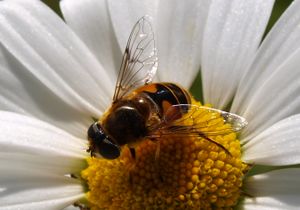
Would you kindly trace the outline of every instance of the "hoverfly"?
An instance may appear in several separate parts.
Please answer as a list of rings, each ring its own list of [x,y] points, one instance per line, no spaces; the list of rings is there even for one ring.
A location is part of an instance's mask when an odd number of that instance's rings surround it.
[[[90,144],[89,150],[92,156],[98,156],[110,159],[114,159],[120,157],[121,148],[125,145],[129,146],[132,156],[135,157],[135,153],[134,146],[146,138],[155,141],[166,135],[177,135],[194,136],[205,139],[213,143],[227,151],[222,145],[209,138],[210,135],[218,135],[241,130],[247,123],[245,119],[237,115],[219,110],[201,106],[196,106],[191,104],[192,97],[187,90],[174,83],[151,83],[158,66],[158,60],[153,30],[149,16],[144,16],[135,24],[130,35],[123,57],[120,70],[116,84],[112,105],[101,120],[94,123],[88,128],[88,137]],[[221,114],[225,122],[232,125],[227,129],[211,132],[205,131],[207,127]],[[210,119],[211,122],[201,120],[202,116],[198,114],[200,109],[204,109],[209,112],[215,114],[215,118]],[[189,125],[181,125],[186,117],[193,119]],[[187,117],[185,113],[189,113]]]

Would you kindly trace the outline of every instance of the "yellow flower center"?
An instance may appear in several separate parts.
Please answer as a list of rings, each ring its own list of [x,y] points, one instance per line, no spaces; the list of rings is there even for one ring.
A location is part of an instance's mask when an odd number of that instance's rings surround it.
[[[222,135],[208,137],[227,149],[225,149],[205,139],[198,137],[184,136],[169,136],[160,138],[160,150],[158,158],[156,157],[157,143],[147,140],[140,143],[136,148],[136,159],[133,159],[128,148],[124,146],[121,156],[117,159],[113,160],[109,160],[97,158],[87,158],[88,168],[82,171],[82,177],[87,181],[88,187],[87,197],[91,209],[192,209],[232,209],[237,203],[241,194],[241,189],[244,175],[248,169],[248,165],[242,162],[241,157],[241,147],[236,133],[233,132]],[[215,124],[209,128],[217,130],[230,125],[224,124],[223,116],[219,116],[220,123]],[[210,112],[200,113],[204,117],[208,118],[212,117]],[[199,105],[196,101],[192,103]]]

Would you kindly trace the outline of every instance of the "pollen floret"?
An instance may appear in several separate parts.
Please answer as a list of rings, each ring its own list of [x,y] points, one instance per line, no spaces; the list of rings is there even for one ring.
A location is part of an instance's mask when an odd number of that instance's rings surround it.
[[[235,132],[220,135],[210,136],[208,137],[224,147],[223,148],[203,138],[187,136],[173,136],[169,135],[160,139],[160,149],[158,158],[156,155],[157,149],[157,143],[147,140],[138,145],[136,149],[136,160],[132,158],[128,149],[124,148],[120,158],[113,160],[109,160],[93,158],[88,158],[88,168],[82,171],[82,176],[87,182],[89,189],[87,196],[91,209],[201,209],[232,209],[237,203],[239,199],[244,175],[248,167],[241,159],[241,150],[239,141]],[[230,125],[224,124],[221,116],[216,119],[212,117],[219,122],[207,127],[214,130],[221,130]],[[209,118],[213,116],[210,112],[200,113],[205,118]]]

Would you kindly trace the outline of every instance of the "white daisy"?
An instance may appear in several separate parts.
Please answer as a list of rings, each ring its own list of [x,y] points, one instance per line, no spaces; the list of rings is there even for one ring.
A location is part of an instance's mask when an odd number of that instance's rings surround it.
[[[0,209],[61,209],[69,206],[85,197],[84,184],[69,175],[78,176],[86,166],[85,160],[89,155],[86,151],[87,147],[86,134],[88,126],[109,107],[123,50],[133,24],[141,17],[147,14],[153,17],[156,31],[159,62],[158,80],[175,82],[189,88],[200,67],[203,81],[204,101],[222,110],[232,101],[230,111],[246,118],[249,124],[239,137],[243,145],[243,161],[257,165],[288,166],[300,163],[299,141],[300,131],[299,99],[300,77],[299,64],[300,52],[299,1],[295,1],[286,11],[261,44],[261,40],[272,9],[274,1],[268,0],[240,1],[241,0],[225,1],[129,1],[125,2],[98,0],[80,1],[62,0],[61,7],[67,25],[48,8],[39,1],[31,0],[0,1],[0,109],[0,168]],[[245,180],[243,190],[252,197],[246,196],[240,206],[245,209],[297,209],[299,205],[299,182],[300,168],[287,168],[266,173],[252,175]]]

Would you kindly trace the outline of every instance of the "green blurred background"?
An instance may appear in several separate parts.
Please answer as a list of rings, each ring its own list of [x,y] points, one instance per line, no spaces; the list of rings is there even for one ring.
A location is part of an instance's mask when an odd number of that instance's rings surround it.
[[[290,4],[293,1],[291,0],[276,0],[275,3],[271,17],[265,33],[266,34],[274,24],[276,21],[284,11]],[[198,100],[203,101],[203,98],[200,90],[202,89],[201,75],[199,74],[195,80],[191,88],[191,91],[192,93]],[[50,7],[58,14],[62,17],[61,12],[59,6],[59,0],[43,0],[43,2],[47,4]]]

